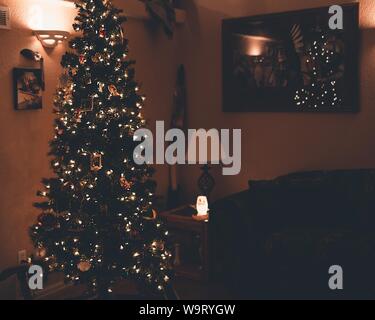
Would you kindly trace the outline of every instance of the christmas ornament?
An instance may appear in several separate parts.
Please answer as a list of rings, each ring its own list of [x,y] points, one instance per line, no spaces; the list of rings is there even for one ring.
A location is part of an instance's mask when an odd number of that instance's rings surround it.
[[[124,44],[124,39],[123,30],[121,26],[119,27],[118,28],[117,33],[114,34],[110,37],[116,40],[114,41],[110,41],[112,42],[112,46],[117,43],[120,44]]]
[[[125,177],[121,177],[120,179],[120,183],[121,187],[127,190],[129,190],[132,186],[132,182],[127,181],[127,179]]]
[[[92,80],[91,73],[87,73],[84,77],[84,81],[86,85],[90,85],[92,82]]]
[[[152,216],[150,217],[142,217],[146,220],[156,220],[157,218],[157,212],[154,210],[152,210]]]
[[[80,64],[84,64],[86,61],[86,59],[84,55],[82,53],[79,57],[79,60]]]
[[[101,61],[102,59],[102,57],[100,53],[96,53],[92,58],[91,60],[95,63],[97,63]]]
[[[64,130],[62,129],[58,129],[57,132],[58,135],[62,135],[64,132]]]
[[[119,94],[115,85],[112,84],[108,86],[108,90],[112,96],[120,96],[120,94]]]
[[[105,85],[104,83],[100,82],[98,84],[98,89],[100,93],[102,93],[104,89]]]
[[[47,253],[46,249],[43,247],[39,247],[41,248],[37,248],[36,252],[36,256],[39,258],[42,258],[46,257]]]
[[[90,167],[92,172],[93,171],[95,172],[101,170],[103,166],[102,165],[102,155],[99,153],[93,153],[91,157],[91,162]]]
[[[165,245],[163,241],[154,241],[151,245],[152,250],[158,250],[163,251],[165,249]]]
[[[77,110],[75,113],[75,120],[77,123],[81,123],[82,114],[81,110]]]
[[[81,182],[80,180],[80,185],[82,188],[86,186],[88,182],[87,180],[82,180]]]
[[[93,109],[94,105],[94,101],[93,97],[88,98],[90,99],[83,99],[81,100],[81,104],[80,111],[83,112],[91,112]]]
[[[103,38],[107,35],[106,34],[104,27],[100,27],[99,31],[99,35],[102,39]]]
[[[90,270],[91,268],[91,263],[89,261],[85,260],[81,260],[77,265],[77,268],[82,272],[86,272]]]
[[[77,68],[71,68],[70,73],[71,71],[72,76],[73,76],[77,75],[78,71]]]

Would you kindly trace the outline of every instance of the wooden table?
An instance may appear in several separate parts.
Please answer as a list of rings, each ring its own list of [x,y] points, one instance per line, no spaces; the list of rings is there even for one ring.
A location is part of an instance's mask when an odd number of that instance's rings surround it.
[[[159,217],[164,221],[171,235],[171,241],[174,248],[174,267],[176,275],[190,279],[202,281],[207,281],[208,279],[210,266],[209,263],[209,220],[198,221],[192,218],[192,214],[196,214],[196,210],[191,205],[187,205],[168,211],[159,213]]]

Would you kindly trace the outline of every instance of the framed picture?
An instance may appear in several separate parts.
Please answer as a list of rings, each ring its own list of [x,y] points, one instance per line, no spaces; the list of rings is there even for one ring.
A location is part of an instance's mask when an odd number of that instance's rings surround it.
[[[27,110],[42,109],[42,73],[41,69],[23,68],[13,68],[14,87],[15,107],[16,110]]]
[[[93,110],[94,104],[94,97],[89,97],[89,98],[81,100],[81,104],[80,111],[83,112],[89,112]]]
[[[359,34],[359,3],[342,5],[344,29],[330,29],[329,21],[332,16],[329,12],[329,7],[251,17],[224,20],[222,32],[223,50],[223,111],[229,112],[359,112],[358,42]]]

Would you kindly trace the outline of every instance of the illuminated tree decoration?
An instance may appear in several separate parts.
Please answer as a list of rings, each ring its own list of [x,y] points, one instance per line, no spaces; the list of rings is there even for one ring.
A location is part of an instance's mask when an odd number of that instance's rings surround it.
[[[309,41],[305,48],[305,52],[300,54],[304,86],[296,91],[294,99],[296,106],[301,109],[308,110],[333,110],[340,107],[342,103],[342,98],[339,94],[337,89],[338,81],[342,76],[344,72],[343,61],[343,53],[335,38],[327,34],[320,30],[315,31],[315,38]]]
[[[90,169],[93,171],[98,171],[102,169],[103,168],[102,161],[102,155],[100,153],[96,153],[96,152],[92,154],[91,158]]]
[[[59,270],[64,272],[67,280],[77,283],[86,283],[92,291],[103,295],[111,293],[113,283],[119,279],[132,279],[144,282],[159,293],[166,289],[171,275],[170,264],[170,252],[165,244],[168,233],[153,212],[153,203],[155,184],[151,179],[153,169],[146,165],[135,165],[133,158],[133,151],[136,145],[133,139],[134,132],[145,124],[141,111],[146,97],[138,94],[139,88],[134,79],[133,61],[126,60],[128,48],[121,26],[126,19],[108,0],[84,0],[75,3],[79,11],[73,28],[83,34],[70,42],[71,51],[64,55],[61,63],[65,70],[64,80],[58,88],[54,102],[57,117],[55,121],[55,135],[51,143],[52,168],[55,174],[53,178],[43,180],[44,190],[37,193],[45,199],[34,205],[42,211],[35,225],[31,227],[30,233],[35,246],[45,250],[45,260],[51,270]]]

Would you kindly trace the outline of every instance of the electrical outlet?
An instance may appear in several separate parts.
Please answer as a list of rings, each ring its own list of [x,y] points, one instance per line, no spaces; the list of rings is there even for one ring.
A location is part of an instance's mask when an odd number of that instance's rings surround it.
[[[27,254],[26,250],[20,250],[18,253],[18,262],[20,265],[23,261],[27,261]]]

